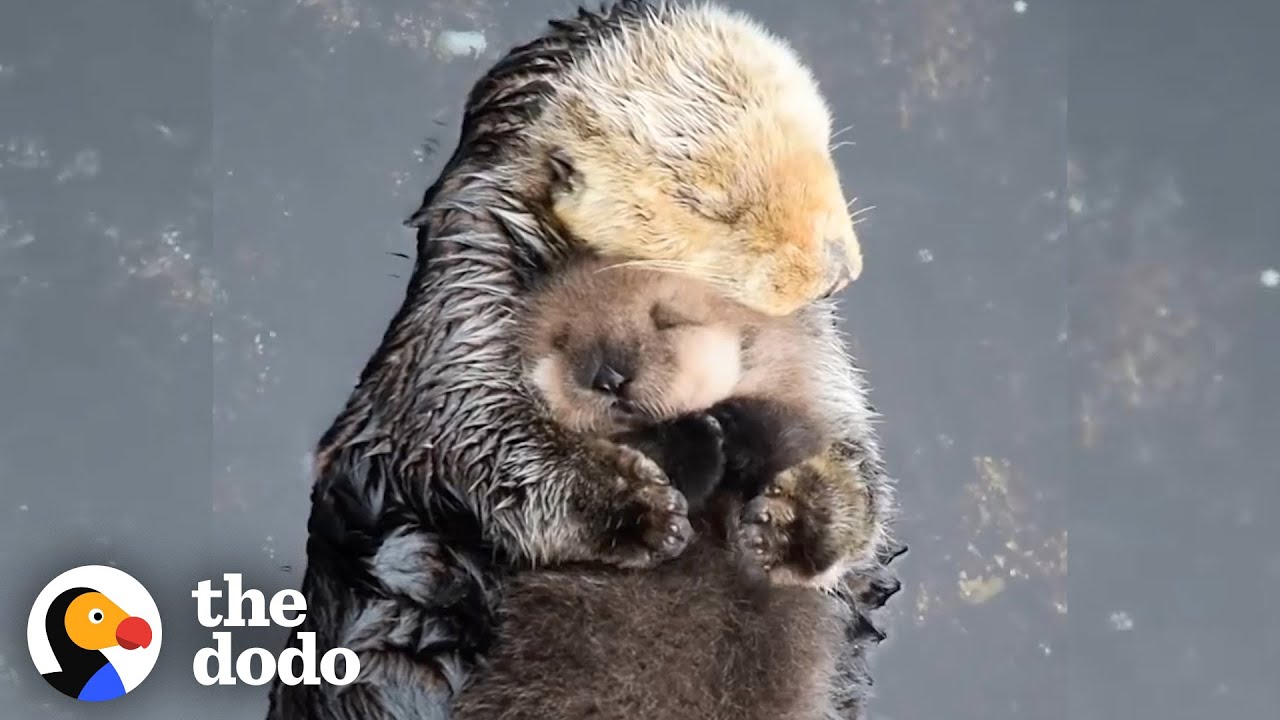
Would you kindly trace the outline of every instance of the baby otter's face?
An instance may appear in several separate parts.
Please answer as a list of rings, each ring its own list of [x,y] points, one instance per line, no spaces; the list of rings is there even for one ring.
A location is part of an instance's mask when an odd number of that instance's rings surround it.
[[[526,373],[559,423],[578,432],[605,435],[708,407],[730,396],[741,375],[742,310],[695,280],[657,271],[613,266],[606,261],[588,261],[565,270],[534,296],[523,321]]]

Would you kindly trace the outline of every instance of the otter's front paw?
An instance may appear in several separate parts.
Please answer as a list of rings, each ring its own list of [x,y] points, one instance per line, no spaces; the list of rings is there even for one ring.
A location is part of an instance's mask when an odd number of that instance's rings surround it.
[[[748,502],[742,511],[736,540],[739,551],[749,566],[765,573],[775,583],[831,587],[853,563],[871,547],[875,526],[864,485],[838,460],[824,455],[810,459],[778,474],[760,495]]]
[[[602,490],[594,521],[597,539],[604,561],[624,567],[649,567],[678,555],[687,547],[693,532],[688,519],[688,505],[684,496],[670,484],[667,477],[655,462],[634,448],[602,440],[597,447],[608,464],[610,476]]]
[[[718,421],[709,414],[699,413],[683,416],[670,423],[665,431],[665,443],[662,466],[672,483],[686,498],[691,509],[696,510],[702,507],[710,496],[718,487],[724,474],[725,462],[723,431]]]
[[[724,489],[738,492],[745,500],[759,495],[770,480],[780,472],[822,451],[822,435],[807,416],[775,401],[754,397],[734,397],[719,403],[707,412],[723,427],[725,465],[724,472]]]

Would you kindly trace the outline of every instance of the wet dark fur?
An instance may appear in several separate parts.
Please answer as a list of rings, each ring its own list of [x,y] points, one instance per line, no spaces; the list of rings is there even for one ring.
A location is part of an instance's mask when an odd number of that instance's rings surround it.
[[[822,449],[819,434],[790,431],[809,423],[786,407],[760,399],[729,399],[711,410],[626,434],[625,441],[659,460],[674,484],[687,494],[699,536],[681,557],[648,571],[562,569],[514,575],[502,606],[500,638],[488,658],[489,665],[461,695],[455,710],[456,720],[631,720],[636,717],[670,720],[822,720],[860,712],[860,699],[852,698],[853,706],[839,707],[834,684],[868,682],[863,671],[852,677],[838,666],[847,643],[860,648],[884,638],[868,618],[899,586],[891,575],[864,576],[852,591],[857,601],[808,588],[775,586],[744,573],[723,532],[746,501],[761,491],[771,476]]]
[[[815,590],[751,585],[736,572],[726,552],[708,542],[697,542],[675,560],[651,570],[549,571],[515,578],[502,612],[519,631],[494,647],[491,669],[470,689],[463,692],[455,716],[460,720],[629,720],[645,718],[668,720],[819,719],[824,695],[813,691],[834,677],[844,618],[838,601]]]
[[[728,554],[713,542],[699,540],[675,560],[651,570],[566,569],[518,575],[513,581],[501,614],[517,630],[493,648],[488,669],[458,698],[457,720],[752,720],[814,720],[818,718],[861,718],[871,682],[865,660],[866,651],[885,637],[868,618],[900,585],[886,569],[863,575],[837,597],[806,588],[759,585],[736,572]]]
[[[458,148],[410,222],[418,228],[416,265],[403,302],[345,406],[318,444],[303,589],[310,612],[296,632],[316,632],[318,651],[344,646],[360,654],[361,676],[349,687],[273,685],[268,716],[272,719],[444,720],[451,699],[490,645],[506,569],[536,561],[567,560],[597,552],[607,538],[597,537],[620,498],[592,493],[619,470],[543,417],[518,374],[510,317],[532,282],[554,269],[572,247],[547,208],[554,173],[513,172],[533,150],[520,130],[540,112],[542,96],[553,89],[549,79],[599,38],[644,19],[644,3],[626,0],[607,12],[556,23],[545,36],[512,52],[478,82],[468,99]],[[870,427],[849,428],[849,457],[877,491],[887,487]],[[840,672],[854,680],[844,686],[852,704],[864,695],[862,641],[845,645]],[[814,332],[829,333],[835,324],[827,306],[814,306]]]

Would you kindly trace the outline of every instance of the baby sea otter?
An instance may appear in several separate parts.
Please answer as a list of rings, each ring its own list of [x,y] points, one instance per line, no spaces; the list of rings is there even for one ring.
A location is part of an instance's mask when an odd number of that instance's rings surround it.
[[[577,262],[546,281],[532,297],[520,322],[527,375],[556,422],[595,439],[604,448],[625,458],[645,450],[676,484],[667,507],[648,510],[668,513],[667,522],[637,522],[645,531],[666,533],[665,542],[651,543],[676,556],[689,540],[685,494],[701,500],[718,477],[704,447],[685,448],[705,413],[723,431],[730,446],[713,450],[728,459],[727,480],[748,496],[735,539],[779,582],[829,585],[873,544],[877,528],[866,484],[840,456],[839,431],[820,403],[823,368],[814,366],[823,349],[800,316],[771,317],[728,299],[709,285],[678,274],[596,257]]]
[[[818,405],[807,398],[821,374],[808,368],[814,349],[801,319],[767,317],[724,298],[702,283],[677,275],[592,258],[564,270],[535,293],[521,318],[528,375],[558,422],[656,460],[689,503],[692,526],[681,517],[666,527],[674,560],[644,571],[570,567],[520,573],[511,578],[500,612],[502,623],[486,669],[459,698],[455,720],[617,720],[641,718],[668,720],[819,720],[836,716],[837,685],[857,681],[842,674],[842,645],[879,637],[865,615],[896,590],[896,579],[873,573],[839,589],[856,596],[853,603],[812,588],[761,581],[760,570],[777,580],[812,582],[840,557],[857,556],[871,541],[865,488],[823,457],[833,447]]]

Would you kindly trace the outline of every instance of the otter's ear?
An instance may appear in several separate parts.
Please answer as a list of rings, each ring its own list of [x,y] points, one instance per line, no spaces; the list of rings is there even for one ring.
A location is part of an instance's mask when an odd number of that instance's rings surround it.
[[[548,153],[547,160],[550,173],[551,189],[553,194],[572,192],[580,180],[580,176],[566,152],[561,148],[554,148]]]

